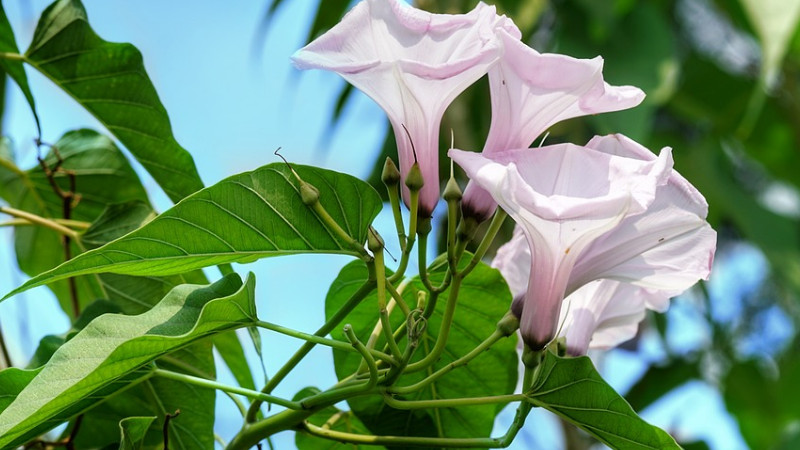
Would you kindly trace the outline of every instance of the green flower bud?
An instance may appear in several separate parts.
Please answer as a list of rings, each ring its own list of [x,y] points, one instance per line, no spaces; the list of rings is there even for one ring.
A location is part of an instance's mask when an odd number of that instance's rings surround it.
[[[386,186],[391,187],[398,185],[401,179],[401,175],[399,170],[391,158],[387,157],[382,171],[381,180]]]
[[[424,184],[424,180],[420,169],[418,163],[415,162],[411,167],[406,177],[405,182],[406,186],[412,191],[418,191],[422,188]]]

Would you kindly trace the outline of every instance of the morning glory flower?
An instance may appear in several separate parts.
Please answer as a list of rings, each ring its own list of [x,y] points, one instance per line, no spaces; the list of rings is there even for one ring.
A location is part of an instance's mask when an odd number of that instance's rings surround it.
[[[716,235],[705,220],[707,205],[702,195],[672,168],[671,150],[665,147],[658,156],[633,141],[620,135],[593,138],[585,147],[568,144],[553,145],[536,149],[514,149],[489,155],[453,150],[449,154],[467,173],[471,180],[486,190],[498,204],[517,222],[526,238],[532,260],[523,301],[514,308],[520,317],[520,331],[527,345],[535,350],[543,348],[556,336],[563,299],[594,280],[609,279],[630,283],[644,288],[661,290],[665,295],[651,307],[663,310],[670,296],[677,295],[700,279],[707,279],[716,244]]]
[[[567,353],[573,356],[585,355],[589,349],[609,349],[633,338],[637,333],[639,323],[644,319],[647,309],[655,309],[663,312],[671,293],[637,286],[609,279],[593,281],[578,288],[564,299],[559,318],[558,336],[565,338]],[[521,227],[517,226],[510,241],[499,248],[491,266],[498,269],[507,281],[513,296],[512,309],[517,317],[521,315],[531,267],[531,254],[527,239]]]
[[[501,29],[497,33],[504,47],[504,54],[500,61],[489,70],[489,77],[492,112],[491,125],[483,150],[488,155],[506,150],[530,147],[534,140],[555,123],[571,118],[632,108],[642,102],[645,95],[640,89],[630,86],[612,86],[605,82],[602,74],[603,60],[600,56],[593,59],[578,59],[558,54],[542,54],[522,43],[518,37]],[[493,214],[496,204],[488,193],[474,183],[470,183],[465,190],[462,208],[465,215],[483,221]]]
[[[299,69],[322,69],[334,71],[374,100],[388,114],[397,143],[401,175],[404,180],[414,162],[418,162],[424,181],[419,202],[421,215],[430,216],[439,198],[439,128],[444,111],[457,95],[487,72],[500,56],[501,46],[495,30],[502,29],[519,40],[520,33],[510,20],[496,14],[496,9],[481,2],[469,13],[460,15],[434,14],[413,8],[400,0],[364,0],[356,5],[336,26],[297,52],[292,58]],[[403,186],[403,197],[408,204],[408,189]]]

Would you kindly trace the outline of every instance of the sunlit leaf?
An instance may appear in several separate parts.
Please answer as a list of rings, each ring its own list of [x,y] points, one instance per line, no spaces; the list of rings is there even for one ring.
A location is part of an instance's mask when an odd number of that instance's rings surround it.
[[[278,163],[231,177],[192,195],[141,228],[100,248],[81,255],[55,269],[31,279],[15,293],[42,284],[82,274],[111,272],[120,274],[158,276],[182,273],[212,265],[235,262],[245,263],[272,256],[303,253],[333,253],[358,255],[353,249],[343,244],[313,210],[302,202],[296,182],[288,165]],[[377,193],[365,183],[351,176],[327,170],[303,166],[293,166],[301,177],[320,191],[319,201],[338,224],[357,242],[365,242],[367,228],[380,209],[381,203]]]
[[[149,371],[142,366],[164,355],[211,335],[251,324],[255,317],[254,281],[251,276],[244,285],[236,274],[232,274],[209,286],[185,285],[176,287],[156,307],[138,316],[104,315],[95,320],[68,342],[58,349],[50,360],[33,379],[23,380],[19,371],[12,372],[10,378],[20,390],[13,401],[0,412],[0,447],[12,447],[20,444],[119,391],[151,376]],[[213,434],[197,437],[202,445],[194,448],[206,448],[213,445]],[[29,381],[25,386],[19,381]]]
[[[131,44],[111,43],[100,38],[90,26],[83,6],[79,0],[58,0],[49,6],[42,14],[30,46],[25,54],[25,61],[65,91],[94,116],[124,145],[148,171],[174,202],[204,187],[191,155],[177,143],[173,135],[168,115],[144,67],[141,53]]]
[[[671,436],[662,430],[643,421],[623,398],[601,378],[588,357],[570,358],[561,358],[546,350],[545,357],[538,370],[538,376],[531,391],[528,395],[534,405],[545,408],[577,426],[612,448],[623,449],[680,449]]]

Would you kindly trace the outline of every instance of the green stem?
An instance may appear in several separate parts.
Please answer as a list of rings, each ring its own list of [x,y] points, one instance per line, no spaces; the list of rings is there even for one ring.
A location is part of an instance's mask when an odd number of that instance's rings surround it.
[[[299,410],[303,408],[299,403],[290,401],[274,396],[262,393],[254,390],[223,384],[215,381],[163,369],[154,369],[154,375],[162,378],[169,379],[205,388],[219,390],[229,393],[238,394],[248,397],[270,402],[293,410]]]
[[[394,408],[408,410],[415,409],[438,408],[449,408],[490,404],[509,403],[519,401],[524,401],[528,398],[523,394],[512,394],[493,396],[449,399],[423,400],[410,401],[398,400],[394,398],[390,395],[386,394],[383,399],[387,405]]]
[[[470,273],[481,260],[488,250],[495,237],[502,226],[508,214],[499,207],[496,212],[491,223],[478,248],[473,255],[469,263],[463,270],[459,272],[459,275],[463,277]]]
[[[403,298],[399,291],[395,288],[391,282],[387,278],[386,288],[395,302],[400,308],[404,315],[407,317],[411,312],[410,308]]]
[[[423,370],[438,360],[443,352],[445,348],[449,335],[457,303],[461,282],[464,277],[457,273],[453,278],[450,289],[438,336],[433,349],[421,360],[409,365],[406,370],[406,373],[410,373]],[[433,300],[434,293],[430,296]]]
[[[393,215],[399,243],[401,251],[405,252],[407,241],[405,233],[405,227],[402,216],[399,194],[397,184],[392,187],[387,186],[387,190]]]
[[[376,275],[376,289],[380,319],[382,330],[389,347],[390,353],[393,357],[399,360],[402,358],[402,353],[395,340],[393,334],[392,327],[387,308],[386,295],[386,282],[383,252],[381,247],[380,251],[375,251],[373,255],[374,261],[367,265],[372,265]]]
[[[499,438],[454,438],[399,436],[385,436],[363,435],[353,433],[337,431],[317,426],[305,421],[302,425],[302,430],[314,436],[343,443],[347,443],[359,445],[371,445],[393,447],[421,447],[444,448],[504,448],[509,446],[521,426],[516,420],[507,433]]]
[[[373,391],[378,381],[378,370],[375,361],[370,354],[364,344],[359,341],[353,332],[352,327],[348,324],[342,329],[353,347],[359,352],[369,368],[369,378],[365,383],[351,384],[336,388],[323,392],[302,400],[300,403],[304,409],[312,409],[318,406],[336,403],[347,398]]]
[[[507,336],[499,330],[495,330],[493,334],[491,335],[480,344],[467,354],[443,367],[434,373],[413,385],[392,387],[388,388],[387,392],[394,394],[409,394],[422,389],[456,368],[466,365],[472,360],[492,346],[498,341]]]
[[[411,253],[414,247],[416,240],[418,219],[417,215],[418,211],[418,207],[419,191],[410,190],[410,210],[409,233],[404,247],[403,248],[399,265],[396,271],[389,279],[389,283],[395,283],[403,277],[407,268]]]
[[[331,331],[371,292],[375,285],[375,272],[370,268],[369,278],[327,322],[316,331],[315,335],[321,337],[325,336]],[[260,392],[269,394],[313,348],[316,344],[312,342],[306,342],[301,347],[268,382]],[[251,404],[246,417],[247,423],[254,422],[257,418],[258,412],[263,402],[258,399]]]
[[[0,52],[0,59],[3,59],[17,61],[23,61],[25,60],[25,56],[17,53],[9,52]]]
[[[225,276],[234,273],[233,266],[229,263],[225,263],[227,264],[221,264],[217,266],[218,270],[220,271],[221,275]]]
[[[440,292],[442,291],[432,285],[428,277],[427,268],[427,242],[429,233],[425,232],[420,232],[419,235],[418,262],[418,271],[420,279],[425,287],[430,293]]]
[[[48,228],[71,239],[77,240],[79,237],[78,233],[53,220],[44,218],[28,212],[9,207],[0,206],[0,213],[4,213],[13,217],[26,220],[33,224]]]
[[[334,220],[318,200],[312,206],[312,208],[329,229],[333,230],[337,235],[359,255],[365,258],[370,257],[364,248],[362,243],[360,243],[354,239]]]
[[[312,343],[324,345],[338,350],[351,351],[356,351],[351,344],[344,342],[309,334],[275,324],[263,321],[256,321],[254,325],[263,328]],[[373,349],[368,351],[371,356],[385,361],[391,364],[396,364],[399,362],[385,353]]]

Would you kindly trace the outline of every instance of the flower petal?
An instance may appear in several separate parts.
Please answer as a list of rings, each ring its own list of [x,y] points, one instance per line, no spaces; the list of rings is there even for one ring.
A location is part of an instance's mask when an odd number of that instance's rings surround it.
[[[568,292],[594,279],[611,278],[636,284],[640,286],[672,292],[673,296],[682,292],[700,279],[708,279],[716,245],[716,233],[705,220],[707,204],[701,194],[675,171],[671,171],[666,184],[658,187],[655,200],[644,214],[628,217],[617,227],[592,243],[575,266]],[[638,156],[648,159],[656,158],[649,151],[624,137],[613,136],[594,140],[586,145],[611,154]],[[653,309],[660,310],[666,309],[666,302],[648,305]]]
[[[332,29],[297,52],[292,59],[299,69],[316,68],[334,71],[374,100],[385,110],[391,122],[397,143],[401,175],[404,179],[414,162],[418,163],[425,182],[420,193],[420,214],[430,216],[439,198],[438,139],[441,119],[445,110],[455,97],[484,74],[500,55],[500,45],[495,33],[496,28],[520,33],[509,19],[497,16],[495,8],[481,3],[469,13],[462,15],[433,14],[413,8],[399,0],[365,0],[358,4]],[[403,185],[404,199],[409,202],[408,189]]]
[[[526,148],[549,127],[560,121],[585,115],[622,110],[637,106],[644,98],[644,94],[640,89],[630,86],[611,86],[602,79],[603,60],[599,57],[592,59],[579,59],[557,54],[542,54],[524,44],[514,35],[501,30],[497,32],[503,44],[504,53],[499,63],[489,70],[492,113],[490,130],[482,152],[492,154],[510,149]],[[494,212],[495,206],[489,193],[471,182],[464,192],[463,209],[465,216],[484,221]]]

